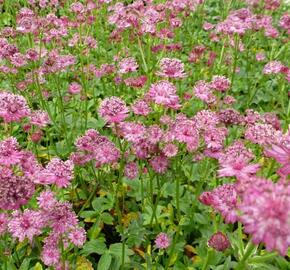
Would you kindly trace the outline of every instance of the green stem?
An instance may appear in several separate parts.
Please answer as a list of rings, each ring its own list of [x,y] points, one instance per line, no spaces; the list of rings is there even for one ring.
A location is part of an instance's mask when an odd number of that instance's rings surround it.
[[[255,250],[256,246],[251,242],[250,242],[246,249],[246,250],[240,261],[238,263],[235,269],[236,270],[244,270],[245,268],[247,259],[252,255],[254,250]]]

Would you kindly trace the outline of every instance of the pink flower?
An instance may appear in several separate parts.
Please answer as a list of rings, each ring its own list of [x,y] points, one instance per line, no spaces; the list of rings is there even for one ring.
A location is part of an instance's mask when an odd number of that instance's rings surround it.
[[[210,85],[212,88],[221,92],[223,92],[227,91],[230,87],[230,80],[224,76],[220,76],[216,75],[215,77],[214,75],[212,81]]]
[[[73,172],[74,166],[72,162],[73,161],[67,160],[68,161],[63,161],[58,158],[53,158],[48,164],[45,169],[40,172],[36,180],[36,182],[43,184],[54,184],[61,188],[63,187],[67,187],[72,179],[73,179]]]
[[[272,157],[283,166],[278,170],[278,173],[283,176],[286,176],[290,174],[290,150],[288,146],[286,145],[279,145],[281,146],[276,145],[272,145],[272,149],[267,149],[265,150],[265,154],[270,157]]]
[[[86,231],[82,228],[75,228],[69,232],[68,237],[71,242],[76,246],[78,247],[82,247],[86,240]]]
[[[18,122],[22,120],[22,119],[30,114],[30,111],[26,102],[26,101],[23,96],[17,95],[7,92],[0,92],[0,117],[2,117],[5,123],[6,122],[14,122],[12,121]]]
[[[129,179],[131,180],[135,179],[138,175],[138,164],[137,166],[136,162],[130,162],[126,164],[124,171],[125,176]]]
[[[0,141],[0,164],[5,165],[13,165],[19,163],[21,160],[23,155],[22,151],[19,150],[19,145],[16,138],[12,137],[10,137],[2,141]]]
[[[34,111],[30,114],[29,119],[30,117],[30,123],[34,125],[42,128],[47,126],[50,122],[49,116],[47,112],[46,111],[42,111],[38,110],[39,111]]]
[[[272,61],[268,63],[267,63],[264,68],[263,71],[264,74],[276,74],[281,72],[283,67],[284,67],[282,63],[279,61]]]
[[[265,53],[261,52],[259,53],[257,53],[256,56],[256,60],[260,62],[261,61],[265,60],[266,56],[265,58]]]
[[[157,104],[160,104],[173,109],[177,109],[180,108],[179,99],[179,98],[176,93],[177,90],[173,83],[166,81],[159,81],[158,83],[152,84],[147,95],[149,99],[153,101]]]
[[[165,156],[161,155],[162,156],[157,156],[153,157],[150,161],[150,164],[152,168],[155,172],[159,174],[163,174],[165,173],[167,169],[169,164],[168,160]]]
[[[213,95],[211,87],[209,83],[205,83],[207,82],[201,80],[201,81],[196,82],[196,83],[193,89],[194,95],[201,100],[207,103],[208,104],[215,103],[216,99],[217,98]]]
[[[0,213],[0,237],[7,231],[9,219],[8,215],[5,213]]]
[[[170,245],[170,240],[167,234],[165,233],[159,233],[156,238],[155,240],[155,244],[157,248],[161,249],[165,249],[169,247]]]
[[[283,256],[287,255],[287,250],[290,246],[290,229],[289,225],[290,219],[290,185],[274,184],[273,182],[266,180],[260,180],[260,184],[256,181],[249,185],[243,196],[241,203],[239,205],[239,209],[242,213],[240,220],[244,225],[244,229],[246,233],[252,234],[252,240],[255,244],[264,243],[268,251],[277,250]]]
[[[138,65],[135,59],[136,58],[130,57],[129,58],[125,58],[120,61],[119,66],[119,72],[123,74],[136,71],[138,69]]]
[[[160,62],[160,71],[156,72],[156,75],[167,78],[182,78],[186,77],[186,73],[184,71],[184,65],[179,59],[173,58],[162,58]]]
[[[144,138],[146,129],[144,125],[140,123],[134,122],[123,122],[119,124],[120,131],[123,136],[127,141],[132,142],[137,142]]]
[[[213,234],[209,240],[208,242],[208,246],[213,248],[218,251],[223,251],[230,247],[230,242],[227,236],[221,232],[216,232],[218,233]]]
[[[172,157],[176,156],[178,152],[178,148],[175,144],[171,143],[167,144],[166,144],[162,150],[162,151],[166,157]]]
[[[41,209],[45,210],[49,210],[53,208],[56,205],[57,201],[55,198],[55,197],[53,192],[48,190],[49,191],[45,191],[41,192],[37,199],[38,203],[38,205]]]
[[[112,142],[108,141],[105,142],[101,143],[100,143],[96,149],[95,149],[93,154],[96,161],[96,167],[98,167],[105,164],[111,164],[118,161],[120,157],[120,152]]]
[[[140,77],[133,78],[133,77],[125,79],[124,81],[126,85],[127,86],[137,88],[142,88],[145,84],[147,80],[147,77],[145,76],[138,76]]]
[[[44,247],[41,254],[41,258],[44,264],[48,266],[53,266],[57,264],[60,260],[60,252],[58,249],[57,245],[44,245]]]
[[[238,200],[236,186],[233,184],[225,184],[223,185],[218,187],[212,191],[202,193],[199,199],[200,202],[206,205],[211,206],[217,211],[221,213],[221,215],[225,218],[225,222],[228,223],[234,223],[237,221],[238,217],[236,212],[237,204],[237,198]]]
[[[82,88],[80,84],[75,82],[74,82],[70,84],[68,88],[68,92],[71,94],[79,94],[81,92]]]
[[[250,141],[256,144],[263,145],[267,145],[276,144],[280,142],[282,137],[282,132],[278,130],[277,130],[271,125],[267,124],[263,124],[257,123],[257,124],[248,126],[245,133],[245,138]]]
[[[144,100],[137,100],[131,107],[131,108],[134,113],[134,114],[139,115],[147,116],[151,111],[151,109],[148,105]]]
[[[45,220],[43,217],[41,212],[27,209],[26,208],[22,214],[20,211],[16,211],[12,213],[12,217],[8,224],[8,229],[14,238],[18,238],[20,242],[24,241],[26,237],[31,243],[33,238],[33,237],[41,234],[42,233],[42,229],[45,225]]]
[[[105,98],[101,103],[99,109],[99,114],[107,121],[111,123],[119,123],[121,122],[128,117],[128,113],[129,111],[124,101],[117,97],[112,97],[108,98]]]
[[[9,169],[4,167],[4,168],[0,167],[0,208],[7,210],[15,210],[19,208],[28,202],[34,193],[35,189],[34,182],[33,184],[32,179],[24,175],[22,176],[16,175]]]
[[[222,168],[218,170],[218,173],[219,177],[235,177],[240,180],[248,178],[250,175],[254,174],[259,170],[260,166],[259,164],[252,164],[248,165],[246,161],[242,159],[237,159],[221,165]]]

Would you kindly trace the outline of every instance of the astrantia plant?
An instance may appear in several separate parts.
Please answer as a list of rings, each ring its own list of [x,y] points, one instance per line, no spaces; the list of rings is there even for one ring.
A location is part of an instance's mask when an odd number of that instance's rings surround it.
[[[0,269],[99,270],[154,269],[158,270],[289,269],[290,243],[290,127],[289,91],[290,71],[289,35],[290,23],[287,1],[271,0],[224,1],[182,0],[86,0],[80,1],[13,0],[0,2]]]

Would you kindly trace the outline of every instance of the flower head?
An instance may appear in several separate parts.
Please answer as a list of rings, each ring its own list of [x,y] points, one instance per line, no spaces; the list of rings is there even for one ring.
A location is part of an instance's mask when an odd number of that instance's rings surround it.
[[[287,254],[287,250],[290,246],[290,231],[289,227],[290,221],[290,185],[286,186],[281,184],[275,184],[270,181],[261,179],[263,180],[255,181],[250,185],[249,185],[246,191],[243,195],[242,200],[238,207],[241,212],[240,220],[244,224],[244,228],[246,233],[252,234],[252,240],[255,244],[264,243],[268,251],[277,250],[283,256]]]
[[[159,70],[156,74],[161,77],[170,78],[182,78],[186,77],[186,73],[184,71],[184,65],[179,59],[173,58],[162,58],[160,62],[160,72]]]
[[[30,113],[30,111],[25,99],[23,96],[17,95],[7,92],[0,92],[0,117],[2,117],[5,122],[17,122],[21,121],[24,117],[27,117]]]
[[[161,249],[165,249],[169,247],[170,245],[170,240],[167,234],[165,233],[159,233],[156,238],[155,240],[155,244],[157,248]]]
[[[223,251],[230,247],[230,244],[229,240],[226,235],[221,232],[216,232],[218,233],[213,234],[209,240],[208,242],[208,246],[213,248],[218,251]]]
[[[117,123],[121,122],[128,117],[128,113],[129,111],[124,101],[117,97],[112,97],[108,98],[105,98],[101,103],[99,109],[99,114],[107,121],[111,123]]]

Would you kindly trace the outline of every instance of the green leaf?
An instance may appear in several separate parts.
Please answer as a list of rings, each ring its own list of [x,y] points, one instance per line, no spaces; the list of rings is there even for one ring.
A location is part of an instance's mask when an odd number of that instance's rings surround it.
[[[94,211],[83,211],[80,215],[80,217],[85,218],[89,218],[98,216],[96,215],[98,214]]]
[[[105,224],[109,224],[109,225],[113,224],[113,217],[108,213],[102,213],[101,215],[101,219]]]
[[[30,263],[30,259],[24,259],[19,269],[20,270],[28,270],[29,268]]]
[[[100,259],[98,265],[97,270],[105,270],[109,269],[110,265],[111,265],[112,257],[110,253],[107,252],[103,254]]]
[[[107,249],[106,250],[106,246],[104,242],[104,239],[95,239],[90,241],[85,244],[82,250],[82,254],[86,256],[91,254],[94,253],[101,255],[104,254]]]
[[[113,208],[114,204],[113,198],[109,195],[107,196],[109,197],[99,197],[94,199],[92,203],[93,209],[99,213],[101,213],[106,210]]]
[[[123,248],[122,243],[115,243],[117,244],[112,244],[109,249],[110,253],[119,259],[123,257],[122,256]],[[125,262],[130,262],[129,256],[133,255],[135,253],[125,245],[124,253],[125,255]]]

